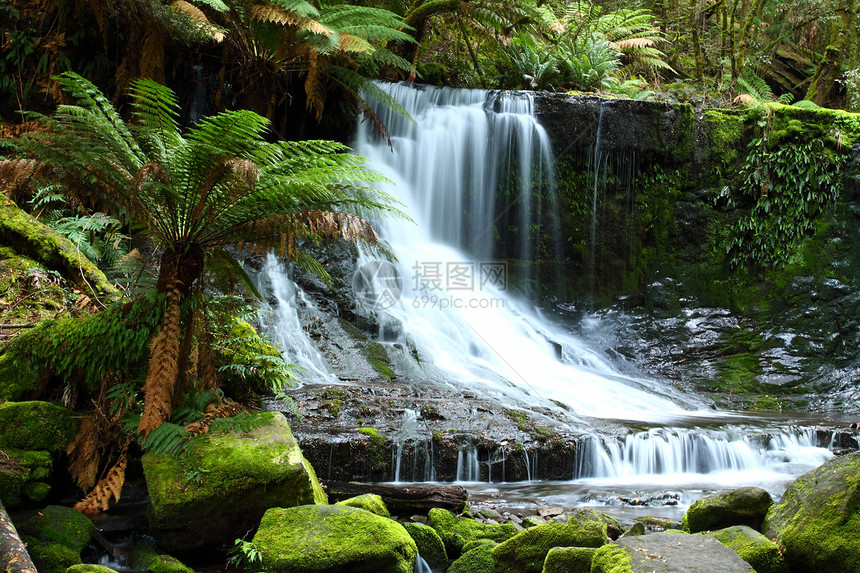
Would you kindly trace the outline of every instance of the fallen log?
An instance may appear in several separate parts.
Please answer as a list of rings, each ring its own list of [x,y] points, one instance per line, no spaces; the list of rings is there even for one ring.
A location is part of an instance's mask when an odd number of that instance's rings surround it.
[[[38,573],[24,544],[20,538],[1,500],[0,503],[0,571],[7,573]]]
[[[461,486],[440,484],[371,484],[352,482],[342,482],[326,480],[321,480],[331,502],[339,501],[360,495],[370,493],[380,495],[391,513],[395,515],[407,515],[417,513],[426,514],[431,508],[443,508],[458,513],[464,511],[468,497],[468,491]]]

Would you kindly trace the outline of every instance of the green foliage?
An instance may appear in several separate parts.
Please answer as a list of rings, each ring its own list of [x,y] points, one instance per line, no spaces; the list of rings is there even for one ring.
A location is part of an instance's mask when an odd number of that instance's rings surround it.
[[[163,311],[163,297],[153,292],[148,297],[129,303],[112,307],[101,313],[80,318],[68,318],[46,321],[13,339],[6,347],[6,351],[14,360],[31,368],[48,368],[56,375],[70,381],[81,380],[87,388],[92,388],[110,376],[120,373],[131,378],[143,376],[142,370],[149,353],[149,342],[157,330]]]
[[[230,552],[230,562],[237,566],[242,566],[246,563],[252,564],[258,561],[262,561],[262,554],[258,548],[251,541],[247,541],[243,539],[236,539],[233,547]]]
[[[502,80],[505,85],[515,85],[524,89],[533,89],[552,90],[555,82],[558,78],[558,72],[556,56],[545,46],[539,44],[533,35],[527,34],[521,34],[502,50],[507,59],[506,73],[510,76]]]
[[[598,36],[591,36],[578,43],[568,40],[563,41],[559,46],[559,61],[563,76],[567,84],[576,89],[586,91],[590,91],[609,86],[608,81],[611,73],[621,66],[620,54],[612,48],[611,43],[607,40]]]
[[[783,142],[777,149],[770,149],[764,136],[751,139],[741,173],[742,181],[739,200],[752,204],[748,217],[744,217],[735,225],[727,250],[731,264],[735,266],[759,265],[765,267],[782,267],[790,261],[802,239],[814,229],[814,220],[821,210],[835,201],[842,187],[841,167],[847,154],[830,151],[820,139],[799,143]],[[732,207],[736,202],[735,195],[725,188],[720,196]]]

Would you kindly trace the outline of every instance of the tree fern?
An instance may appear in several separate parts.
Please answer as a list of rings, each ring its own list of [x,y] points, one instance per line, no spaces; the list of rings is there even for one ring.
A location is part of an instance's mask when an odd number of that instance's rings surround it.
[[[48,163],[64,179],[99,203],[119,212],[151,236],[161,253],[157,290],[170,296],[160,333],[153,340],[140,430],[148,436],[170,417],[181,368],[188,358],[179,353],[179,344],[195,326],[194,312],[186,319],[178,309],[192,292],[197,292],[211,254],[228,245],[244,245],[256,253],[272,250],[307,264],[309,257],[300,250],[300,241],[336,239],[375,245],[378,239],[366,217],[398,212],[391,198],[369,185],[385,176],[365,168],[363,159],[347,153],[344,145],[327,141],[293,142],[266,142],[268,121],[247,110],[230,111],[200,120],[183,134],[178,127],[178,107],[173,92],[151,80],[138,80],[132,88],[133,128],[128,127],[115,110],[90,82],[70,72],[59,79],[82,105],[62,105],[52,118],[45,118],[52,130],[20,137],[16,144],[33,158]]]

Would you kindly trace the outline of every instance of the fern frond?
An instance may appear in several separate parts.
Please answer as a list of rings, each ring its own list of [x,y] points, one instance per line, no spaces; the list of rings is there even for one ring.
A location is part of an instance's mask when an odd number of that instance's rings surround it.
[[[175,455],[180,453],[188,440],[191,436],[184,428],[184,427],[171,422],[163,422],[161,425],[151,431],[144,439],[141,444],[144,450],[160,455],[167,454]]]
[[[262,22],[270,22],[286,26],[294,26],[300,30],[325,36],[330,36],[334,33],[323,24],[314,19],[283,8],[279,6],[269,5],[256,5],[251,7],[250,11],[250,15],[254,18]]]
[[[89,493],[79,502],[73,508],[85,514],[96,514],[108,510],[111,498],[116,502],[120,500],[122,488],[125,481],[125,475],[127,464],[127,459],[124,451],[120,456],[117,462]]]
[[[69,472],[79,487],[84,490],[90,489],[95,483],[100,460],[100,445],[102,434],[100,424],[102,418],[97,413],[82,421],[78,432],[74,439],[67,448],[67,453],[69,457]]]
[[[144,439],[170,417],[172,406],[172,393],[178,376],[179,348],[181,339],[179,306],[180,296],[178,289],[169,290],[166,301],[167,306],[160,331],[151,342],[149,366],[144,390],[145,394],[145,406],[137,431],[144,435]]]

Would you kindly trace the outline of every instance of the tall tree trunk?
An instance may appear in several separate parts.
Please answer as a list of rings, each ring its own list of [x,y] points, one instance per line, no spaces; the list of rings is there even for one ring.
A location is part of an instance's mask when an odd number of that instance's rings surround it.
[[[841,107],[843,94],[837,81],[843,76],[842,69],[847,53],[853,45],[851,41],[856,34],[855,0],[840,0],[836,8],[836,18],[831,19],[829,35],[829,43],[812,79],[805,98],[822,107]],[[856,54],[850,54],[849,58],[856,59]]]

